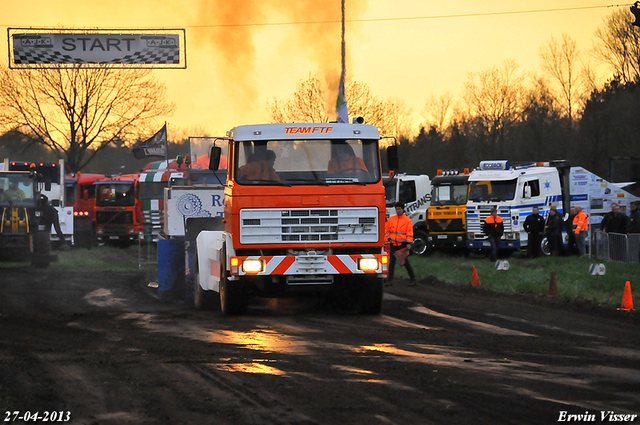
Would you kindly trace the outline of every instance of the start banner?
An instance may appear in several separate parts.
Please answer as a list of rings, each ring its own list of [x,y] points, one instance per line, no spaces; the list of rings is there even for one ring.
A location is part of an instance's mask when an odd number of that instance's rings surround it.
[[[9,33],[10,68],[54,67],[69,67],[83,65],[98,67],[103,66],[179,68],[186,68],[186,62],[184,40],[184,30],[155,30],[151,31],[137,30],[118,30],[118,32],[107,32],[103,30],[90,31],[50,30],[42,29],[38,30],[13,28]]]

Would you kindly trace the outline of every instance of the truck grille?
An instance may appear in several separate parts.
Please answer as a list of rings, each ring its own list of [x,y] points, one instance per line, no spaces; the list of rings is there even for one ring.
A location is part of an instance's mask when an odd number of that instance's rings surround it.
[[[365,208],[297,209],[244,209],[240,211],[240,243],[246,244],[302,243],[307,242],[325,243],[330,242],[348,243],[359,242],[377,242],[379,238],[378,229],[378,208]]]
[[[486,237],[482,230],[482,225],[485,219],[490,215],[491,207],[479,207],[476,209],[468,209],[466,218],[467,222],[467,231],[470,239],[485,239]],[[499,208],[498,213],[503,219],[504,232],[512,231],[512,224],[510,210],[507,208]]]
[[[428,222],[430,232],[461,232],[465,230],[462,219],[458,218],[456,219],[429,219]]]
[[[96,211],[96,220],[97,224],[102,225],[125,224],[133,224],[133,212],[129,211]]]

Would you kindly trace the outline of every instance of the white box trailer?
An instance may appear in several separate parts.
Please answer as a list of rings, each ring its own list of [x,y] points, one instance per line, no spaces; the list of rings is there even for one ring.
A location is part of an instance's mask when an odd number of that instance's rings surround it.
[[[224,217],[224,186],[218,185],[209,185],[207,186],[176,186],[165,188],[164,197],[165,206],[164,229],[165,234],[172,237],[185,236],[186,222],[188,218],[220,217]]]

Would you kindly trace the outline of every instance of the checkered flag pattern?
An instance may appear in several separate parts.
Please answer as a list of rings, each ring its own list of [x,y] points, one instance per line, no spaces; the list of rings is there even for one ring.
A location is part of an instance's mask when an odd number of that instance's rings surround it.
[[[39,48],[24,48],[19,50],[14,49],[14,60],[16,64],[24,65],[33,64],[78,64],[93,63],[82,59],[73,57],[58,51],[52,51]],[[105,64],[180,64],[180,58],[179,49],[174,49],[168,48],[161,51],[154,50],[134,52],[121,58],[116,58],[109,61],[100,62],[98,63]]]

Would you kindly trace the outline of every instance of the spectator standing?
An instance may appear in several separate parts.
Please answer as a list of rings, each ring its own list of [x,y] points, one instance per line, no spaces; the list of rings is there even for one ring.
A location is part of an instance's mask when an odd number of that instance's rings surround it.
[[[630,215],[629,220],[627,224],[627,233],[640,233],[640,211],[638,207],[639,202],[633,201],[630,205]]]
[[[65,241],[64,235],[61,229],[58,212],[55,207],[52,206],[47,196],[39,192],[39,206],[43,213],[43,217],[46,224],[45,223],[46,227],[50,232],[52,224],[59,239],[60,249],[67,249],[69,248]]]
[[[570,213],[568,217],[566,217],[565,222],[565,229],[567,233],[568,237],[568,245],[565,254],[570,255],[577,254],[578,250],[576,245],[575,230],[573,223],[575,217],[577,213],[575,205],[570,208]]]
[[[540,249],[542,237],[545,227],[545,220],[539,213],[539,208],[535,205],[532,209],[532,214],[527,217],[523,225],[524,229],[528,234],[528,241],[527,256],[530,258],[537,258],[540,254]]]
[[[611,204],[611,211],[604,216],[602,221],[600,225],[600,230],[604,231],[608,233],[619,233],[626,234],[627,230],[627,226],[628,218],[625,214],[620,211],[620,206],[616,203]]]
[[[583,211],[581,206],[576,206],[576,215],[573,222],[577,249],[580,256],[586,256],[586,237],[588,230],[588,218],[587,213]]]
[[[562,247],[561,235],[563,223],[562,219],[557,211],[556,205],[551,204],[545,227],[549,249],[552,256],[557,256],[560,254]]]
[[[500,240],[504,232],[504,228],[503,219],[497,215],[497,208],[493,207],[491,210],[491,214],[484,220],[483,227],[483,231],[487,236],[491,246],[490,258],[493,262],[497,261],[497,256]]]

